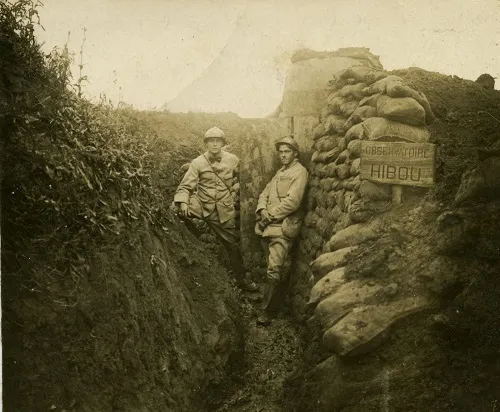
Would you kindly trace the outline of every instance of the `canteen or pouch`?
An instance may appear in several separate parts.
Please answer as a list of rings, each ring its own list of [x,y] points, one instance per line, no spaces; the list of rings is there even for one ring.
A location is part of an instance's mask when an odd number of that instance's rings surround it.
[[[299,235],[302,223],[302,219],[301,216],[287,216],[282,222],[282,231],[284,236],[291,239],[295,238]]]

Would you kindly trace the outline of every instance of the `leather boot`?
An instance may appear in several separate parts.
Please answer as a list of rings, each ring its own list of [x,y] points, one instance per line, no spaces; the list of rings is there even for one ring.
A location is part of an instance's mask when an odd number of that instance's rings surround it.
[[[272,283],[266,283],[264,290],[262,302],[260,308],[260,309],[264,310],[268,309],[274,294],[274,292],[276,288],[276,284]]]
[[[276,283],[268,283],[265,285],[263,299],[260,308],[259,314],[256,321],[257,325],[268,326],[271,322],[271,318],[269,314],[269,307],[275,292],[276,287]]]

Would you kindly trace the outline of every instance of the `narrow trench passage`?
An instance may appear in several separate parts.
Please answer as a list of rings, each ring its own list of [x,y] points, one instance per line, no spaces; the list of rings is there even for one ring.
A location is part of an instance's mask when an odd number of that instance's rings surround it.
[[[217,407],[213,410],[219,412],[225,411],[244,412],[283,412],[284,382],[301,364],[305,341],[301,326],[295,322],[288,310],[283,304],[280,311],[276,313],[270,325],[264,327],[256,325],[256,319],[258,303],[251,302],[251,294],[246,294],[242,301],[242,319],[245,329],[245,339],[243,355],[240,363],[230,378],[231,385],[225,391],[227,395]]]

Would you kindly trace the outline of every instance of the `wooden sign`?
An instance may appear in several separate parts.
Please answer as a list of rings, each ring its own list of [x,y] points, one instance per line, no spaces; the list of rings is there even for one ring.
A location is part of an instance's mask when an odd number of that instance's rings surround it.
[[[367,141],[363,140],[361,143],[360,175],[362,179],[397,185],[430,186],[434,185],[435,165],[435,144],[425,143],[388,142],[372,141]]]

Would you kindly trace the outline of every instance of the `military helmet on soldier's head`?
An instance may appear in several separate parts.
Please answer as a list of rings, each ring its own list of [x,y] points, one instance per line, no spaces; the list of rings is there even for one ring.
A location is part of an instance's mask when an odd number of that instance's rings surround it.
[[[299,147],[297,142],[294,138],[287,136],[280,138],[275,144],[276,150],[279,150],[279,147],[284,144],[288,146],[298,153],[299,151]]]
[[[204,141],[205,143],[207,139],[212,138],[220,138],[224,141],[224,145],[226,142],[225,135],[223,131],[219,128],[217,127],[213,127],[209,129],[208,129],[205,134],[204,137]]]

